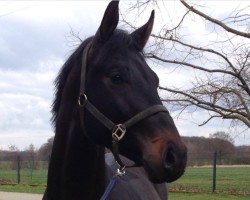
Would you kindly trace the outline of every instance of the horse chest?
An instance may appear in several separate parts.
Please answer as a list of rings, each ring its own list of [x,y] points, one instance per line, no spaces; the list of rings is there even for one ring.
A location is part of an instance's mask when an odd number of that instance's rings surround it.
[[[126,174],[120,177],[110,194],[108,199],[111,200],[118,200],[116,199],[123,200],[167,200],[167,189],[166,184],[154,184],[148,180],[148,178],[143,168],[136,167],[134,168],[126,169]],[[116,172],[117,165],[116,164],[111,154],[106,154],[106,174],[107,184],[109,183],[108,182],[113,176]],[[123,159],[126,163],[131,162],[126,158],[122,157]]]

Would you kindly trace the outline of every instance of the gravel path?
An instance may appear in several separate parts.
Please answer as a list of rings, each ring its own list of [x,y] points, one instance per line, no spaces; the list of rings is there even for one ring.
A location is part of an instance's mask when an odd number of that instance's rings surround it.
[[[42,199],[42,195],[40,194],[33,194],[21,193],[5,192],[0,192],[0,200],[40,200]]]

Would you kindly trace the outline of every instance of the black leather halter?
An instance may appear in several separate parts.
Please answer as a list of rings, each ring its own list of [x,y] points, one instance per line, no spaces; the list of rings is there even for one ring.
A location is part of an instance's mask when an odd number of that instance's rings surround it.
[[[83,52],[82,66],[81,71],[80,93],[79,94],[78,102],[80,109],[80,116],[81,124],[82,128],[85,132],[87,136],[87,134],[84,127],[84,110],[86,109],[100,122],[112,133],[112,152],[116,161],[119,165],[119,172],[123,172],[126,166],[125,165],[122,161],[119,156],[119,147],[118,143],[125,135],[128,129],[137,123],[150,116],[156,113],[161,112],[168,112],[166,108],[162,105],[154,105],[140,112],[125,122],[120,124],[116,124],[109,119],[102,113],[87,99],[87,95],[85,93],[86,74],[87,62],[87,58],[88,52],[91,46],[91,42],[86,45],[86,46]]]

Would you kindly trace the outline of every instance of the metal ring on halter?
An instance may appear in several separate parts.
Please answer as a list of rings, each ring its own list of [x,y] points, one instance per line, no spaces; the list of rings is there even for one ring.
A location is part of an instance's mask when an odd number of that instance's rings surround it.
[[[87,102],[87,98],[86,94],[82,93],[84,94],[80,94],[78,99],[78,103],[80,107],[84,107],[85,106]]]
[[[117,171],[116,175],[121,176],[125,174],[127,172],[125,170],[126,166],[121,166],[123,167],[120,166],[117,170]],[[119,165],[118,162],[117,164]]]

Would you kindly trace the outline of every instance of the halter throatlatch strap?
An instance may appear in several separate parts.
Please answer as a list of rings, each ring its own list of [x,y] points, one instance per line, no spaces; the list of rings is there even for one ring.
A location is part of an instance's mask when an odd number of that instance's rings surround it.
[[[85,93],[86,74],[87,60],[87,56],[91,43],[89,43],[85,48],[83,54],[82,66],[81,71],[80,94],[79,92],[78,102],[80,109],[80,119],[82,128],[85,132],[87,136],[87,134],[85,130],[84,123],[84,110],[86,109],[100,122],[112,133],[112,152],[116,161],[119,165],[118,173],[124,173],[125,166],[126,167],[127,167],[122,161],[119,156],[119,147],[118,142],[124,137],[127,132],[127,130],[131,127],[144,119],[149,117],[157,113],[162,112],[168,112],[166,108],[162,105],[154,105],[142,111],[135,115],[124,123],[116,124],[113,122],[108,118],[101,112],[87,99],[87,95]]]

